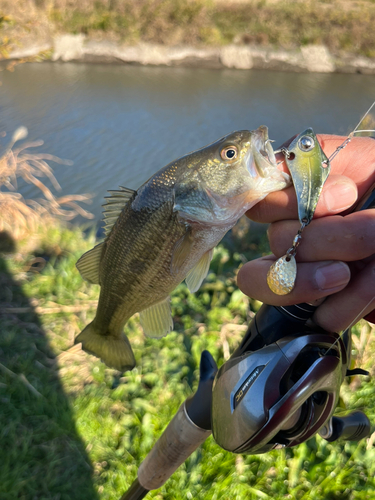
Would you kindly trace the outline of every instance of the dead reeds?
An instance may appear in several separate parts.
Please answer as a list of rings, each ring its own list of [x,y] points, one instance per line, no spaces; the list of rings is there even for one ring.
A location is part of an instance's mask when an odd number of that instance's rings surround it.
[[[43,141],[26,142],[22,146],[16,147],[16,143],[26,138],[28,133],[26,127],[20,127],[14,133],[10,142],[2,153],[0,151],[0,231],[7,231],[16,239],[20,239],[36,231],[39,226],[59,220],[69,221],[78,215],[91,219],[93,215],[80,206],[79,202],[91,202],[91,195],[87,194],[56,197],[51,190],[41,179],[45,178],[49,180],[55,190],[59,192],[61,188],[54,175],[51,167],[47,162],[53,162],[59,164],[68,165],[72,163],[49,154],[30,152],[30,149],[43,145]],[[18,184],[17,180],[22,178],[27,183],[32,184],[40,190],[42,197],[35,200],[25,200],[17,190]]]

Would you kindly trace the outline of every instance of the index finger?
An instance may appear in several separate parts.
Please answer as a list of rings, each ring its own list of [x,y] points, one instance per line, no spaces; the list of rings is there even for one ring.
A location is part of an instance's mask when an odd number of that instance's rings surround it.
[[[314,218],[322,217],[328,215],[334,215],[343,212],[349,208],[357,201],[358,195],[357,187],[353,180],[343,175],[330,175],[327,180],[324,186],[315,211]],[[281,191],[272,193],[246,213],[249,218],[257,222],[275,222],[283,220],[287,220],[298,219],[297,200],[295,191],[293,186]]]
[[[360,198],[375,181],[375,141],[368,137],[355,137],[331,162],[331,172],[324,186],[315,214],[315,218],[343,212],[356,202],[357,196]],[[297,203],[294,188],[290,187],[283,191],[272,193],[245,214],[250,218],[258,222],[273,222],[285,219],[297,219]],[[327,135],[319,135],[318,139],[328,158],[344,141],[346,137]],[[280,167],[287,172],[287,165],[283,161]]]

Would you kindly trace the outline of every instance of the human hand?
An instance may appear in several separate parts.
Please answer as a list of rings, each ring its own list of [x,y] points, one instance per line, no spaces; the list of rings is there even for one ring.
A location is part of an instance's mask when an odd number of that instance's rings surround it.
[[[331,166],[331,172],[324,187],[312,223],[304,230],[302,241],[297,253],[298,270],[295,288],[290,294],[282,296],[275,295],[268,287],[266,277],[269,267],[276,259],[285,254],[300,226],[298,219],[296,195],[293,187],[268,195],[266,199],[254,206],[247,214],[253,220],[260,222],[271,222],[268,232],[271,249],[274,255],[264,257],[245,264],[240,270],[238,276],[238,285],[245,294],[272,305],[287,305],[304,302],[312,302],[323,297],[330,296],[315,312],[313,319],[318,325],[329,331],[340,331],[372,311],[375,306],[375,209],[358,212],[342,217],[375,183],[375,141],[370,138],[357,138],[352,139],[348,146],[333,159]],[[322,135],[318,138],[328,158],[346,138],[337,136]]]

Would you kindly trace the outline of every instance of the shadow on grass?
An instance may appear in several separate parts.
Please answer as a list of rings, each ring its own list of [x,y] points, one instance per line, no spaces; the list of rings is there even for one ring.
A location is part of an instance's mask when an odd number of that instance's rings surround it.
[[[83,444],[76,430],[73,413],[58,376],[56,360],[41,325],[39,318],[24,295],[20,286],[13,278],[9,272],[6,259],[0,257],[0,440],[0,499],[5,500],[23,499],[28,500],[50,499],[59,500],[94,500],[98,498],[92,483],[92,468]],[[3,310],[12,307],[30,307],[30,313],[17,316]]]

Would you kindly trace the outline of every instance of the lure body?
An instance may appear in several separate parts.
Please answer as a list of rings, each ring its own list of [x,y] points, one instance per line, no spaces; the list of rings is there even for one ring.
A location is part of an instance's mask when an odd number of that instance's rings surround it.
[[[298,205],[298,214],[300,222],[306,225],[310,223],[312,219],[321,193],[325,182],[328,177],[330,170],[329,160],[322,149],[316,136],[312,128],[309,128],[294,139],[288,148],[288,154],[286,156],[286,162],[292,178],[297,197]]]
[[[277,295],[285,295],[290,293],[294,287],[297,275],[297,267],[295,257],[297,246],[300,244],[302,231],[311,221],[314,215],[317,204],[325,182],[328,177],[330,170],[330,165],[329,160],[322,149],[316,136],[312,128],[308,128],[294,139],[288,148],[280,150],[285,154],[285,159],[292,178],[297,197],[298,209],[298,214],[301,225],[301,227],[292,245],[285,255],[272,264],[267,275],[267,282],[270,289]]]

